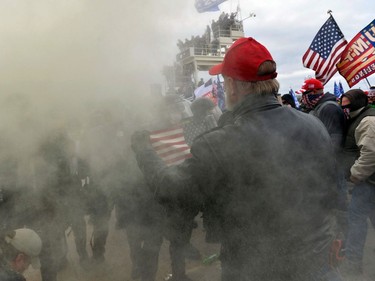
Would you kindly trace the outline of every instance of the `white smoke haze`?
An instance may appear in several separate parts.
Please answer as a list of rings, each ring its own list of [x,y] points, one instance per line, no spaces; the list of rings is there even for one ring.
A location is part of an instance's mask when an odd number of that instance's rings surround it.
[[[15,0],[0,2],[0,69],[1,129],[7,131],[7,137],[13,139],[12,144],[19,150],[31,146],[44,131],[63,125],[85,122],[92,112],[103,106],[121,116],[116,117],[128,119],[129,115],[137,120],[151,117],[147,108],[154,103],[150,95],[150,84],[164,82],[161,72],[163,65],[172,63],[177,52],[177,47],[169,42],[177,42],[176,34],[182,31],[175,28],[173,22],[184,21],[186,6],[193,4],[185,1],[119,1],[75,0],[59,1],[45,0],[35,1]]]
[[[186,14],[187,7],[194,10],[193,3],[181,0],[175,1],[78,0],[40,0],[36,1],[18,0],[5,0],[0,2],[0,160],[2,169],[0,176],[0,188],[28,188],[36,191],[46,187],[51,182],[56,170],[41,154],[41,146],[50,137],[61,131],[67,131],[74,140],[80,139],[84,131],[92,126],[93,113],[98,111],[110,113],[111,122],[123,128],[124,149],[129,149],[129,137],[139,124],[146,124],[152,122],[156,97],[151,96],[151,84],[165,82],[162,73],[163,66],[172,64],[178,51],[176,44],[180,36],[190,37],[191,33],[175,26],[175,22],[188,22],[193,24]],[[28,199],[14,209],[23,214],[32,204],[24,204]],[[111,167],[118,159],[111,159],[104,162]],[[123,174],[123,166],[110,175]],[[199,33],[204,31],[204,26],[199,26]]]

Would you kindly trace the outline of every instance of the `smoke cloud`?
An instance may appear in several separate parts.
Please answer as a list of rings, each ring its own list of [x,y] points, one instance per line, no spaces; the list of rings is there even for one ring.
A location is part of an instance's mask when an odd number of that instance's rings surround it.
[[[138,120],[150,118],[149,109],[153,107],[154,101],[150,94],[150,84],[164,82],[161,72],[163,65],[171,64],[177,52],[176,42],[181,31],[181,25],[174,24],[188,16],[188,8],[193,4],[185,1],[141,1],[109,1],[95,0],[77,1],[73,0],[61,1],[48,0],[34,1],[14,0],[0,3],[0,16],[2,24],[0,26],[0,81],[1,117],[0,126],[12,145],[18,149],[30,149],[32,145],[37,143],[42,133],[62,125],[84,123],[93,110],[105,107],[119,118]]]

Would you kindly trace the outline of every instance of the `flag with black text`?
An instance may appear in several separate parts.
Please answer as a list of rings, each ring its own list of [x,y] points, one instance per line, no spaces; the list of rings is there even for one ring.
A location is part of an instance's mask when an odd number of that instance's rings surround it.
[[[375,20],[374,20],[363,29],[349,42],[341,56],[340,62],[337,65],[339,72],[346,80],[349,86],[352,87],[360,81],[365,78],[375,73]]]

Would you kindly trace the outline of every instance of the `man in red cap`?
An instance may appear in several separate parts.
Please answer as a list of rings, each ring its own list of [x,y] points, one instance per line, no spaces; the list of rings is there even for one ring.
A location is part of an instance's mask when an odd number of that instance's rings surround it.
[[[196,138],[191,147],[192,157],[186,160],[180,165],[167,167],[157,155],[150,144],[148,132],[136,132],[132,138],[132,147],[136,155],[138,163],[153,188],[155,196],[168,200],[201,202],[207,237],[214,238],[221,244],[220,260],[222,267],[222,281],[275,280],[292,281],[333,280],[329,277],[335,274],[328,267],[328,250],[334,234],[332,203],[335,196],[335,175],[333,151],[328,133],[322,124],[315,117],[281,106],[276,97],[279,87],[277,79],[276,64],[268,50],[253,38],[239,38],[228,50],[221,65],[213,67],[210,71],[211,75],[223,74],[227,104],[233,120]]]
[[[318,80],[314,78],[310,78],[305,81],[301,88],[300,92],[302,92],[302,98],[301,102],[304,109],[304,111],[308,112],[314,115],[320,119],[326,127],[329,133],[334,144],[336,150],[341,150],[343,143],[344,139],[345,123],[345,116],[339,105],[335,95],[328,93],[324,93],[324,87],[322,83]]]
[[[335,95],[328,93],[324,93],[324,86],[320,81],[314,78],[311,78],[304,81],[304,83],[301,88],[302,96],[301,104],[304,109],[304,111],[315,116],[320,119],[327,129],[334,147],[338,166],[338,188],[339,196],[338,209],[340,210],[339,214],[340,232],[345,232],[346,223],[347,195],[347,189],[342,165],[342,152],[344,143],[346,127],[346,117],[338,102]]]

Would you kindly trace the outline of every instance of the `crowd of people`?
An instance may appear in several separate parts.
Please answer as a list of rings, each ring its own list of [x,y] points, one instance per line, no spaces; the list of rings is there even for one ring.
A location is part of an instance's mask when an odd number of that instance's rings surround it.
[[[230,14],[222,12],[217,21],[212,20],[211,27],[207,24],[204,34],[200,36],[193,36],[189,39],[185,38],[185,40],[183,41],[179,39],[177,43],[177,47],[179,48],[180,52],[184,52],[191,47],[195,47],[195,55],[216,55],[220,53],[219,48],[219,37],[231,37],[231,30],[239,31],[243,31],[242,21],[238,20],[237,13],[232,13]]]
[[[278,281],[333,281],[366,280],[363,270],[363,255],[366,238],[368,217],[375,222],[375,89],[371,88],[367,93],[359,89],[352,89],[343,94],[339,100],[333,95],[324,92],[324,85],[315,78],[307,79],[302,86],[301,109],[297,109],[294,97],[285,95],[278,99],[279,84],[277,80],[276,64],[267,48],[253,38],[240,38],[229,48],[222,63],[210,69],[210,75],[223,75],[227,110],[223,113],[211,100],[200,98],[191,103],[174,94],[163,97],[157,116],[147,130],[136,129],[130,138],[125,125],[115,120],[110,111],[100,110],[93,112],[88,125],[78,138],[72,138],[67,128],[57,128],[46,135],[28,164],[31,181],[18,181],[19,168],[23,167],[17,158],[2,152],[0,166],[0,281],[23,280],[22,274],[29,265],[40,269],[42,281],[56,281],[60,270],[66,265],[65,232],[69,227],[74,234],[80,264],[85,270],[104,262],[111,212],[115,211],[117,227],[126,231],[132,265],[131,278],[135,280],[152,281],[156,278],[159,254],[163,239],[168,240],[172,274],[170,281],[190,281],[185,269],[185,258],[201,259],[200,252],[190,242],[197,215],[201,213],[208,243],[220,243],[221,281],[273,280]],[[182,125],[190,153],[182,163],[170,166],[156,152],[150,138],[150,128],[155,131]],[[86,215],[94,228],[91,241],[92,255],[87,252]],[[0,141],[1,149],[6,152],[8,143],[3,136]]]

